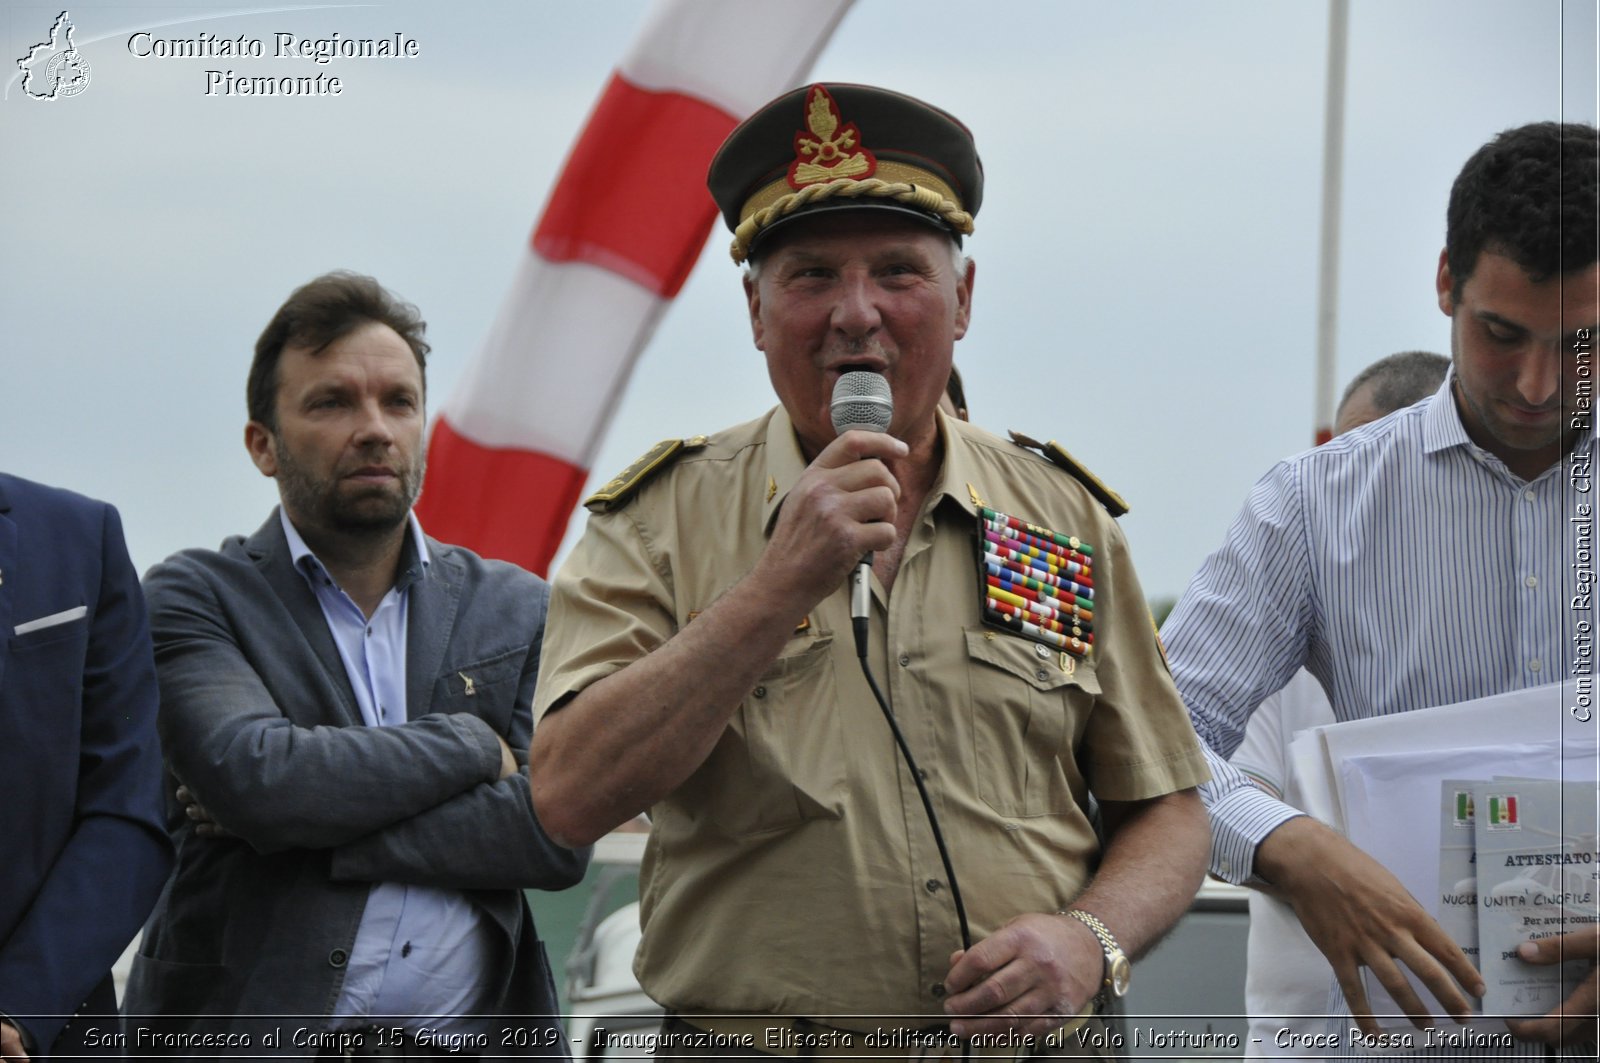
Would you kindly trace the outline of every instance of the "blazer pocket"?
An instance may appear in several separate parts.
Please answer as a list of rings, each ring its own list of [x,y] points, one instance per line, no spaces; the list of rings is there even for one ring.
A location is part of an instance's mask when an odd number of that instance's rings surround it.
[[[218,964],[192,964],[163,959],[141,953],[134,959],[124,1005],[140,1008],[139,1018],[153,1018],[163,1015],[176,1017],[214,1014],[229,1010],[227,1004],[235,995],[228,966]]]
[[[47,632],[52,629],[84,620],[87,615],[87,605],[81,605],[17,624],[13,632],[17,638],[32,635],[37,639],[47,638],[50,636],[39,636],[38,632]]]
[[[523,668],[528,652],[527,647],[519,647],[491,657],[450,667],[438,677],[434,695],[434,710],[450,713],[466,712],[483,718],[503,734],[508,729]]]
[[[7,695],[14,704],[40,707],[76,704],[81,698],[84,666],[89,646],[89,625],[80,617],[41,627],[31,627],[26,632],[10,637],[6,648],[10,661],[5,678]],[[61,718],[76,727],[77,715]]]

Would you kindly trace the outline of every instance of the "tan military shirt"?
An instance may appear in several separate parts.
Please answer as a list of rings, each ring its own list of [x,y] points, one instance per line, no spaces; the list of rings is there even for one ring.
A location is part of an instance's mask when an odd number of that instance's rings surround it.
[[[944,466],[907,545],[890,598],[874,580],[870,662],[931,790],[977,942],[1020,913],[1061,910],[1082,890],[1098,848],[1083,807],[1089,792],[1104,800],[1139,800],[1194,786],[1208,778],[1203,755],[1158,651],[1149,614],[1118,526],[1070,475],[1039,456],[957,420],[942,419]],[[855,658],[845,587],[819,604],[738,708],[708,759],[679,789],[652,809],[653,829],[641,872],[643,939],[634,969],[650,997],[677,1009],[799,1015],[847,1028],[875,1028],[847,1016],[939,1015],[950,955],[961,943],[950,893],[921,803]],[[592,515],[585,535],[555,580],[536,703],[536,720],[579,690],[658,648],[752,569],[788,491],[807,466],[783,409],[722,433],[656,475],[616,511]],[[1081,661],[981,623],[977,500],[1095,546],[1095,648]]]

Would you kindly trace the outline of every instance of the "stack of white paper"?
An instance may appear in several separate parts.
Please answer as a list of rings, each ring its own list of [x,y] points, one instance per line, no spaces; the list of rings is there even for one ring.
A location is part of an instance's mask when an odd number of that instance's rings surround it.
[[[1591,810],[1600,770],[1593,722],[1582,723],[1567,713],[1569,692],[1554,684],[1451,706],[1319,727],[1295,740],[1290,750],[1308,811],[1346,834],[1350,840],[1385,866],[1471,957],[1478,958],[1480,911],[1466,896],[1476,885],[1462,867],[1471,868],[1478,841],[1472,831],[1454,827],[1441,798],[1447,781],[1453,786],[1509,776],[1576,781],[1586,785]],[[1389,1029],[1410,1024],[1384,988],[1364,970],[1366,989],[1375,1015]],[[1550,1009],[1560,998],[1541,1008],[1528,991],[1519,1003],[1496,994],[1491,986],[1488,1014],[1537,1014]],[[1414,977],[1411,984],[1435,1016],[1446,1022],[1444,1010]],[[1513,957],[1510,961],[1524,972],[1535,969]],[[1497,936],[1494,947],[1497,956],[1508,948]]]

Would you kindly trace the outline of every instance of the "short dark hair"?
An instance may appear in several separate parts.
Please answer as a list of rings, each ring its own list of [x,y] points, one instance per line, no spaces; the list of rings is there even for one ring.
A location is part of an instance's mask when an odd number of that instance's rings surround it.
[[[408,345],[415,356],[425,384],[426,358],[431,348],[424,338],[426,324],[416,307],[387,291],[373,277],[342,269],[324,274],[296,288],[281,306],[258,338],[247,381],[247,407],[249,419],[276,431],[276,402],[278,387],[278,367],[285,347],[306,347],[317,353],[364,324],[376,322],[392,328]]]
[[[1579,123],[1540,122],[1504,131],[1472,155],[1452,185],[1447,214],[1446,254],[1455,295],[1474,270],[1482,251],[1508,256],[1537,283],[1584,268],[1596,261],[1597,164],[1600,160],[1600,135],[1593,126]]]
[[[1420,350],[1397,353],[1378,360],[1365,368],[1348,384],[1339,401],[1337,409],[1341,413],[1357,391],[1370,382],[1373,386],[1372,405],[1385,415],[1410,406],[1437,391],[1445,378],[1450,362],[1445,355]]]

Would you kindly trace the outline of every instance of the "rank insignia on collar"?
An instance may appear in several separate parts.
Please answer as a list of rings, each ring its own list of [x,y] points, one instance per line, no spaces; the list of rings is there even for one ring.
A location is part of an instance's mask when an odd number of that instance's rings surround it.
[[[978,538],[983,622],[1079,658],[1088,658],[1092,652],[1094,611],[1093,566],[1094,547],[1076,538],[1019,519],[984,506],[978,512]]]

